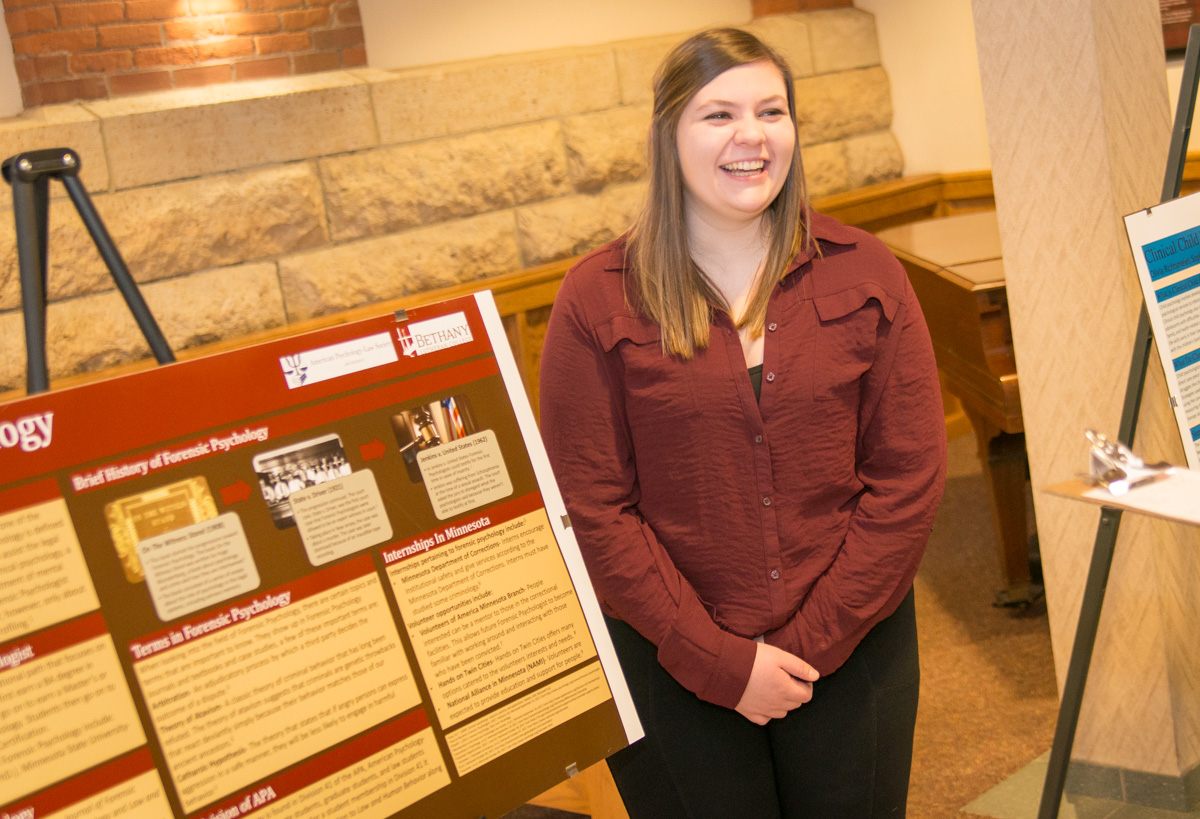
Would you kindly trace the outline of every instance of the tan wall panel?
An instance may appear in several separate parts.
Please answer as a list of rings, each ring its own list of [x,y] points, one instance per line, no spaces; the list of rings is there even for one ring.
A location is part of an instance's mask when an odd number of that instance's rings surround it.
[[[1157,0],[1064,0],[1050,5],[1038,0],[974,0],[973,6],[996,195],[1031,466],[1035,487],[1063,480],[1086,468],[1087,447],[1081,431],[1088,426],[1117,433],[1140,296],[1121,216],[1159,200],[1170,128]],[[1196,668],[1184,624],[1198,613],[1185,590],[1200,579],[1195,553],[1200,545],[1200,533],[1127,515],[1122,527],[1075,745],[1075,759],[1176,776],[1197,762]],[[1099,515],[1094,509],[1035,493],[1057,674],[1064,681]],[[1140,446],[1150,457],[1182,458],[1157,367],[1153,367],[1142,414]]]

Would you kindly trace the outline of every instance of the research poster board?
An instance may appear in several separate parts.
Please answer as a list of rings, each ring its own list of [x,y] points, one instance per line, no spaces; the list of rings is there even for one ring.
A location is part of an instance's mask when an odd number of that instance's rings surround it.
[[[153,817],[288,819],[295,817],[496,817],[640,737],[641,731],[558,494],[495,305],[486,293],[0,405],[0,818]]]
[[[1190,194],[1126,216],[1125,223],[1161,363],[1165,373],[1172,407],[1183,442],[1188,467],[1200,471],[1200,194]]]

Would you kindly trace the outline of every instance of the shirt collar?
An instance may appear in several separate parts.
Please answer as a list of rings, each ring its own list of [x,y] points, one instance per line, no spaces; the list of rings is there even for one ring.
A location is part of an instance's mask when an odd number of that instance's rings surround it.
[[[810,210],[810,228],[812,237],[815,241],[810,246],[799,253],[788,270],[788,275],[815,257],[817,253],[816,243],[841,245],[846,246],[857,244],[861,235],[856,229],[845,225],[832,217]]]

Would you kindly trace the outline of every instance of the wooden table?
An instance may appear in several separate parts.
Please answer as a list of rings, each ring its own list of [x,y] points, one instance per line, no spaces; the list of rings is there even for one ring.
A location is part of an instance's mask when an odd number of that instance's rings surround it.
[[[1042,588],[1030,580],[1026,491],[1027,461],[1017,373],[995,212],[990,210],[918,221],[883,230],[877,234],[893,251],[905,267],[922,306],[946,389],[959,399],[975,433],[992,504],[1006,588],[997,595],[998,604],[1022,605],[1041,595]]]

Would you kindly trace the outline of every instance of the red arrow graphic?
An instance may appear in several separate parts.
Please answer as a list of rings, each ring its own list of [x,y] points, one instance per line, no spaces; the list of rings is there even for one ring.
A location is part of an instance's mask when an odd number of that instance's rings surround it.
[[[366,461],[383,457],[386,451],[386,446],[376,438],[366,444],[360,445],[360,453],[363,460]]]
[[[233,484],[221,488],[220,492],[225,505],[231,505],[235,503],[247,500],[251,494],[251,487],[240,479]]]

